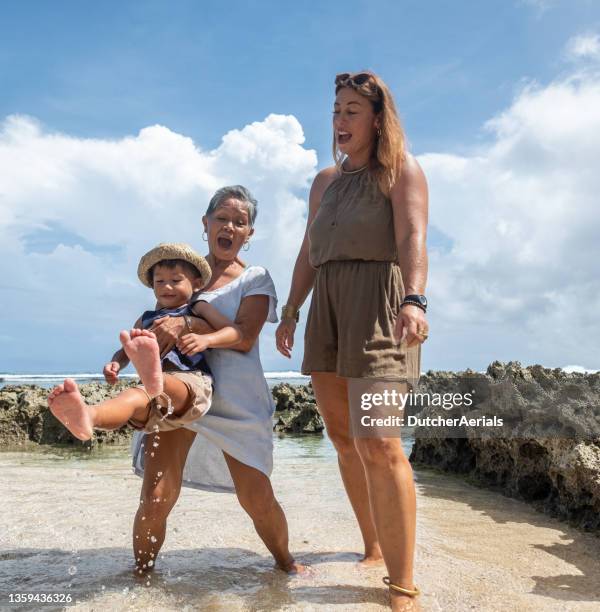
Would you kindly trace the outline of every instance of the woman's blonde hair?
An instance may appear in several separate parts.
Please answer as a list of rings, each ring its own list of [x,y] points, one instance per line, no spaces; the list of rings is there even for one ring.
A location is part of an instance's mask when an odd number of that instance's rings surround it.
[[[376,179],[381,190],[384,194],[389,195],[391,189],[399,176],[402,163],[405,158],[406,150],[405,136],[391,92],[382,79],[371,71],[363,71],[356,73],[343,73],[336,76],[335,83],[336,87],[335,92],[336,96],[342,87],[349,87],[370,101],[375,113],[380,115],[380,126],[377,132],[371,158],[369,162],[369,172]],[[333,137],[333,155],[336,166],[340,169],[345,156],[338,148],[334,132]]]

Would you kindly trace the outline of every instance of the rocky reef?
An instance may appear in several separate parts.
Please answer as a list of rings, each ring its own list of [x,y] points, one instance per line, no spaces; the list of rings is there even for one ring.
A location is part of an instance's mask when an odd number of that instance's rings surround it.
[[[34,385],[5,386],[0,391],[0,446],[21,446],[28,443],[49,444],[64,444],[87,447],[104,444],[127,444],[131,438],[132,430],[126,426],[114,431],[96,431],[92,440],[83,443],[74,437],[59,423],[48,409],[47,402],[48,389]],[[274,430],[281,433],[308,434],[320,433],[324,428],[321,418],[318,414],[311,386],[280,384],[272,388],[276,409],[274,420]],[[95,382],[81,385],[79,390],[87,403],[97,403],[113,397],[126,388],[137,383],[130,381],[123,381],[114,386]]]
[[[452,407],[428,406],[418,412],[419,423],[414,429],[415,441],[410,458],[413,463],[468,476],[471,481],[501,491],[507,495],[530,502],[540,510],[585,529],[600,532],[600,374],[566,373],[559,369],[546,369],[539,365],[523,367],[517,362],[493,362],[484,376],[471,372],[428,372],[421,380],[419,393],[430,394],[443,392],[464,394],[474,391],[472,404]],[[459,419],[466,416],[467,423],[447,427],[430,425],[436,417]],[[496,425],[489,426],[494,416]]]
[[[306,385],[291,385],[283,383],[273,387],[272,392],[275,403],[275,416],[274,431],[280,432],[304,434],[319,433],[323,431],[324,425],[321,417],[318,412],[311,384]]]
[[[65,444],[88,447],[98,444],[125,444],[130,440],[131,430],[125,427],[112,431],[96,431],[92,440],[83,442],[75,438],[52,414],[48,408],[47,401],[48,389],[34,385],[10,386],[0,388],[0,446],[20,446],[28,443],[51,444]],[[134,382],[120,382],[113,386],[102,383],[88,383],[80,386],[80,392],[87,403],[98,403],[116,395]]]

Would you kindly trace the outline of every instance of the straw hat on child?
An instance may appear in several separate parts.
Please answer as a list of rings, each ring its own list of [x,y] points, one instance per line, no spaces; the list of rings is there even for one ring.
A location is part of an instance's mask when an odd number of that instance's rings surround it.
[[[176,259],[184,260],[194,266],[198,271],[201,277],[203,287],[207,285],[211,278],[211,269],[205,258],[198,254],[188,244],[182,243],[161,243],[141,257],[138,267],[138,277],[145,286],[152,288],[152,283],[149,277],[149,272],[153,266],[162,261]]]

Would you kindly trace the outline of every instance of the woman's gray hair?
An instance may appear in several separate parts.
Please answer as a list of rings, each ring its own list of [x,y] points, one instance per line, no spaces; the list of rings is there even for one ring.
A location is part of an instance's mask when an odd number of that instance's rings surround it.
[[[251,228],[253,226],[257,215],[257,210],[258,202],[252,195],[248,189],[241,185],[224,186],[217,190],[210,201],[205,215],[211,215],[220,205],[224,201],[231,198],[244,202],[247,206],[248,214]]]

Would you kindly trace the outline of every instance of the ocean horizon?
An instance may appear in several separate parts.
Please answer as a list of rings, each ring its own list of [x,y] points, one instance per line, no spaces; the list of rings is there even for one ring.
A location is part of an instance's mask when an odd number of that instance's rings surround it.
[[[0,388],[9,385],[36,385],[44,387],[49,387],[62,382],[66,378],[71,378],[81,383],[104,381],[103,373],[99,372],[73,372],[43,373],[4,373],[0,372]],[[310,381],[310,377],[304,375],[297,371],[275,371],[271,372],[265,372],[265,377],[270,386],[283,382],[287,382],[293,384],[305,384]],[[126,380],[134,379],[138,378],[137,374],[135,372],[121,374],[120,378]]]
[[[0,372],[0,388],[10,385],[21,385],[25,384],[49,387],[62,382],[66,378],[71,378],[80,383],[104,381],[104,377],[101,372],[66,372],[50,373],[46,372],[40,373]],[[303,375],[301,372],[292,370],[284,371],[268,371],[264,373],[266,379],[270,387],[283,382],[291,384],[307,384],[310,380],[310,376]],[[559,369],[567,373],[594,374],[600,372],[600,370],[589,369],[578,365],[568,365]],[[121,374],[120,379],[136,379],[138,375],[134,372]],[[480,371],[479,374],[485,374],[485,371]],[[421,372],[422,376],[426,372]]]
[[[17,382],[29,383],[37,380],[41,381],[48,380],[63,379],[68,377],[77,380],[91,379],[89,380],[103,379],[103,372],[70,372],[60,371],[58,372],[0,372],[0,382],[10,383]],[[304,375],[299,371],[291,370],[283,371],[267,371],[263,373],[267,380],[310,380],[310,376]],[[579,365],[569,365],[559,368],[566,373],[571,373],[592,374],[600,372],[600,370],[586,368]],[[136,378],[137,374],[134,372],[121,373],[120,378]],[[479,373],[484,374],[486,370],[480,370]],[[550,369],[555,369],[548,366],[544,366]],[[421,376],[427,372],[422,371]],[[451,371],[462,371],[460,370],[448,370]]]

